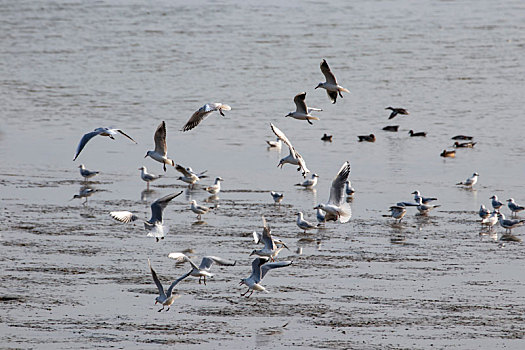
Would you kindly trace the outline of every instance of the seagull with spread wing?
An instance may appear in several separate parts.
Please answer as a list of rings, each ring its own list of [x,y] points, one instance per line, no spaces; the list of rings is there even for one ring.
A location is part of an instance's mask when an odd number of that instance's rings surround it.
[[[286,157],[281,159],[277,166],[282,168],[283,165],[287,163],[294,165],[299,165],[298,171],[302,171],[303,178],[307,173],[311,172],[307,168],[304,160],[301,155],[297,152],[291,143],[283,132],[271,123],[270,124],[271,128],[275,135],[287,145],[289,149],[289,155]]]
[[[262,219],[263,221],[263,231],[262,235],[261,240],[264,244],[264,248],[257,250],[253,250],[249,256],[255,255],[267,257],[274,261],[275,258],[284,247],[289,248],[285,246],[287,245],[282,244],[281,247],[277,247],[276,243],[272,237],[270,228],[267,223],[263,215]]]
[[[163,164],[164,171],[166,171],[166,163],[172,166],[176,165],[172,159],[167,158],[166,130],[166,126],[163,120],[162,123],[158,126],[154,135],[155,150],[151,151],[151,150],[147,151],[145,158],[149,156],[153,159]]]
[[[163,225],[163,211],[171,200],[183,193],[181,190],[180,192],[171,194],[158,199],[151,204],[151,210],[152,214],[150,219],[146,221],[143,219],[145,229],[148,233],[147,236],[151,237],[155,237],[157,242],[161,239],[164,239],[164,235],[169,231]],[[114,219],[123,223],[128,223],[140,219],[138,216],[128,211],[114,211],[110,212],[110,216]]]
[[[325,77],[326,82],[320,82],[316,88],[322,88],[326,89],[326,91],[332,103],[335,104],[338,96],[338,93],[341,98],[344,98],[341,92],[345,92],[349,93],[350,91],[343,87],[338,84],[334,75],[331,71],[325,59],[322,60],[320,67],[322,72]]]
[[[339,219],[340,223],[345,223],[349,221],[351,217],[351,209],[349,204],[345,201],[344,201],[345,185],[350,173],[350,164],[347,160],[343,165],[334,179],[330,191],[330,196],[328,202],[325,204],[320,204],[313,208],[316,209],[321,209],[326,213],[325,216],[326,221],[335,221]]]
[[[307,92],[303,92],[298,94],[294,97],[294,102],[296,106],[296,111],[288,113],[285,117],[291,117],[295,119],[302,120],[306,120],[310,125],[314,125],[310,120],[319,120],[319,118],[310,114],[311,111],[321,111],[317,108],[308,108],[305,101],[306,93]]]
[[[168,257],[177,261],[178,262],[189,262],[193,269],[183,276],[184,278],[190,276],[199,277],[199,284],[201,284],[201,278],[206,286],[206,277],[213,277],[213,275],[210,271],[211,267],[214,263],[225,266],[235,266],[236,261],[232,261],[224,259],[214,256],[207,256],[203,257],[201,262],[198,267],[189,257],[182,253],[178,252],[173,252],[168,255]]]
[[[208,176],[204,175],[207,171],[207,170],[197,174],[189,167],[185,168],[178,164],[175,167],[176,170],[183,174],[183,176],[178,177],[178,180],[180,180],[189,184],[189,188],[193,188],[194,184],[202,179],[207,177]]]
[[[166,292],[165,292],[162,284],[159,280],[155,271],[152,267],[149,258],[148,260],[148,264],[154,281],[157,287],[159,292],[159,296],[157,296],[155,300],[155,304],[159,303],[163,305],[162,309],[158,310],[159,313],[167,306],[166,312],[169,311],[170,307],[173,303],[176,298],[181,296],[173,293],[173,288],[182,280],[187,277],[186,275],[179,278],[172,283]]]
[[[274,262],[268,263],[269,258],[265,257],[258,257],[253,260],[252,265],[252,272],[250,276],[241,280],[239,285],[246,285],[249,289],[244,293],[240,295],[249,298],[253,293],[253,291],[261,291],[268,292],[260,283],[269,270],[288,266],[292,264],[292,261],[284,261]],[[250,291],[251,289],[251,294],[247,295]]]
[[[75,161],[88,142],[94,137],[98,135],[102,136],[106,136],[114,140],[114,135],[120,134],[126,137],[136,144],[137,142],[132,138],[121,130],[120,129],[104,128],[98,128],[93,131],[85,134],[81,139],[77,147],[76,154],[73,161]]]
[[[209,103],[211,104],[206,104],[200,108],[194,113],[183,127],[182,131],[188,131],[194,128],[205,119],[207,118],[209,114],[215,111],[219,111],[220,115],[224,116],[223,110],[230,111],[231,107],[228,105],[220,103]]]

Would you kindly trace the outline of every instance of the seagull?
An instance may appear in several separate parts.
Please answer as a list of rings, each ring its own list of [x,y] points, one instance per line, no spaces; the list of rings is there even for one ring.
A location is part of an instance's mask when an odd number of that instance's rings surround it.
[[[163,168],[166,172],[166,163],[172,166],[176,165],[172,159],[167,158],[166,132],[166,126],[163,120],[162,123],[158,126],[154,135],[155,151],[147,151],[145,158],[149,156],[153,159],[163,164]]]
[[[460,143],[456,141],[453,146],[453,147],[458,148],[473,148],[476,144],[476,142],[468,142]]]
[[[481,219],[485,219],[489,217],[490,213],[491,214],[489,210],[482,204],[480,207],[479,213],[478,213]]]
[[[220,192],[221,187],[220,184],[223,180],[221,177],[216,177],[214,184],[208,187],[204,188],[204,190],[214,195]]]
[[[268,292],[260,283],[269,270],[288,266],[292,264],[292,261],[284,261],[274,262],[268,263],[269,258],[263,257],[258,257],[253,260],[252,265],[252,271],[251,275],[247,278],[241,279],[240,285],[246,285],[249,289],[244,293],[240,295],[249,298],[253,293],[253,291],[261,291]],[[247,295],[250,291],[251,289],[251,294]]]
[[[189,188],[193,188],[194,184],[200,180],[200,179],[208,177],[204,174],[208,171],[204,171],[198,174],[194,172],[193,171],[190,167],[186,168],[178,164],[176,164],[175,169],[184,175],[177,178],[180,180],[189,184]]]
[[[307,173],[311,172],[307,168],[304,160],[301,155],[297,152],[291,143],[283,132],[271,123],[270,124],[271,128],[275,135],[280,139],[288,146],[289,150],[289,155],[286,157],[281,159],[278,165],[282,168],[282,166],[286,163],[299,166],[298,171],[302,170],[303,177],[305,177]]]
[[[493,196],[488,199],[490,199],[492,200],[491,203],[494,210],[498,210],[502,207],[504,203],[503,203],[497,199],[499,198],[495,195],[493,195]]]
[[[462,185],[468,187],[473,187],[477,182],[479,175],[478,173],[473,173],[473,174],[471,177],[467,178],[465,182],[461,182],[456,184],[457,185]]]
[[[210,211],[212,208],[201,205],[196,204],[196,200],[193,200],[189,203],[191,204],[190,208],[196,215],[197,213],[197,219],[200,220],[201,220],[201,215],[203,215]]]
[[[449,151],[445,150],[444,149],[440,155],[441,156],[445,158],[447,157],[454,158],[455,158],[456,152],[455,150]]]
[[[317,180],[319,176],[318,175],[314,173],[311,178],[312,179],[306,179],[304,182],[295,184],[295,186],[301,186],[307,189],[312,189],[316,185],[318,180]]]
[[[400,115],[409,115],[409,113],[406,109],[402,108],[398,108],[388,107],[384,109],[386,110],[390,110],[392,111],[388,119],[392,119],[399,114]]]
[[[324,76],[325,76],[326,82],[320,82],[315,89],[322,88],[326,89],[326,91],[332,103],[335,104],[337,99],[338,93],[341,98],[344,98],[341,92],[345,92],[350,93],[350,91],[343,87],[338,84],[334,75],[331,71],[325,59],[324,58],[320,65],[321,70]]]
[[[504,214],[500,213],[497,214],[499,220],[500,226],[506,229],[506,233],[511,233],[512,229],[523,225],[524,223],[525,225],[525,220],[511,219],[505,219],[505,218]]]
[[[279,192],[271,191],[271,195],[275,203],[278,203],[280,206],[281,201],[283,200],[284,194]]]
[[[282,142],[277,136],[276,141],[266,141],[266,142],[268,145],[268,147],[273,148],[281,149],[282,143]]]
[[[516,204],[513,198],[511,198],[507,200],[509,209],[510,209],[513,215],[517,215],[518,212],[525,210],[525,207]]]
[[[386,126],[381,129],[385,131],[397,132],[399,127],[399,125],[388,125],[390,126]]]
[[[322,210],[318,208],[317,210],[316,208],[316,218],[319,224],[324,224],[326,221],[325,215]]]
[[[180,297],[180,295],[173,294],[173,288],[182,280],[188,276],[186,275],[179,278],[172,283],[165,293],[163,286],[159,280],[155,271],[152,267],[149,258],[148,263],[154,281],[159,291],[159,296],[157,296],[155,300],[155,304],[160,303],[163,305],[162,309],[158,310],[159,313],[167,306],[166,312],[169,311],[170,307],[173,303],[176,298]]]
[[[409,133],[410,136],[413,137],[426,137],[427,133],[428,132],[415,132],[412,130],[410,130]]]
[[[194,128],[201,122],[208,117],[209,114],[215,111],[219,111],[220,115],[224,116],[223,110],[230,111],[231,107],[228,105],[220,103],[210,103],[204,105],[195,112],[193,114],[183,127],[182,131],[186,131],[190,130]]]
[[[262,239],[263,237],[263,233],[258,233],[255,231],[254,230],[252,234],[253,236],[254,241],[256,244],[263,243],[264,243]],[[272,235],[272,238],[274,242],[276,245],[280,245],[289,250],[290,250],[286,245],[284,241],[283,240]]]
[[[419,198],[421,198],[423,204],[425,204],[432,201],[437,200],[437,198],[431,197],[425,197],[421,196],[419,191],[415,191],[410,194],[414,194],[414,200],[417,204],[419,202]]]
[[[270,227],[268,226],[264,216],[262,217],[263,223],[263,231],[261,240],[264,244],[264,249],[254,250],[250,253],[250,256],[255,255],[267,257],[274,261],[275,258],[279,253],[285,246],[277,247],[276,243],[272,237]]]
[[[84,164],[80,164],[79,166],[80,170],[80,174],[84,177],[85,181],[87,181],[87,179],[95,176],[99,174],[99,171],[91,171],[85,168]]]
[[[151,204],[151,218],[147,221],[143,219],[145,230],[148,232],[147,237],[155,237],[157,242],[161,239],[164,239],[164,235],[169,231],[163,227],[163,219],[162,215],[164,210],[171,200],[183,193],[183,191],[167,195],[155,201]],[[114,219],[124,223],[128,223],[139,219],[139,217],[128,211],[114,211],[109,214]]]
[[[132,141],[136,144],[137,142],[132,138],[121,130],[120,129],[102,128],[98,128],[93,131],[85,134],[81,139],[77,148],[75,157],[74,157],[73,161],[75,161],[83,149],[90,140],[94,137],[98,135],[103,136],[107,136],[114,140],[114,134],[115,136],[118,132]]]
[[[419,197],[417,203],[417,208],[420,213],[420,214],[424,215],[428,214],[432,209],[442,206],[440,205],[431,205],[423,204],[422,201],[422,197]]]
[[[79,194],[75,194],[71,200],[76,199],[85,198],[85,200],[82,204],[86,204],[89,197],[95,193],[98,190],[87,187],[83,187],[79,192]]]
[[[338,218],[341,223],[345,223],[349,221],[351,217],[351,209],[349,204],[345,201],[343,201],[345,184],[350,174],[350,164],[347,160],[343,165],[334,179],[330,191],[330,196],[328,202],[325,204],[320,204],[313,208],[316,209],[321,209],[326,213],[325,217],[327,221],[331,220],[336,221]]]
[[[364,141],[371,142],[375,142],[376,140],[375,136],[374,134],[370,134],[368,135],[362,135],[358,136],[358,142],[362,142]]]
[[[313,109],[308,109],[305,101],[306,93],[307,92],[303,92],[298,94],[294,97],[294,102],[296,106],[296,111],[288,113],[285,117],[291,117],[295,119],[302,120],[306,120],[310,125],[314,125],[310,120],[319,120],[319,118],[315,116],[310,115],[310,111]]]
[[[348,180],[344,183],[346,184],[345,192],[348,196],[352,196],[355,192],[355,189],[351,186],[351,182],[352,181]]]
[[[391,217],[396,219],[400,221],[397,222],[400,223],[402,219],[405,215],[406,214],[406,210],[405,206],[401,206],[395,205],[397,206],[391,206],[390,209],[391,213]]]
[[[499,211],[493,211],[491,214],[486,217],[482,219],[481,224],[484,225],[488,226],[491,231],[492,229],[492,227],[499,221],[498,216]]]
[[[471,140],[474,138],[471,136],[461,135],[457,135],[451,138],[453,140]]]
[[[152,181],[154,181],[162,177],[162,175],[158,175],[152,174],[147,172],[147,168],[143,166],[137,169],[140,170],[141,170],[141,179],[147,183],[147,190],[149,190],[149,183]]]
[[[299,228],[305,231],[303,232],[306,233],[306,231],[312,229],[317,228],[317,225],[316,225],[305,220],[304,220],[302,212],[298,212],[297,215],[297,219],[296,223]]]
[[[189,257],[182,253],[178,252],[172,252],[167,257],[178,261],[179,262],[189,262],[192,268],[187,274],[182,277],[187,276],[199,277],[199,285],[202,279],[205,286],[206,284],[206,277],[214,277],[210,270],[214,262],[219,265],[228,266],[235,266],[236,261],[231,261],[223,259],[219,257],[213,256],[207,256],[203,257],[199,266],[196,265]]]

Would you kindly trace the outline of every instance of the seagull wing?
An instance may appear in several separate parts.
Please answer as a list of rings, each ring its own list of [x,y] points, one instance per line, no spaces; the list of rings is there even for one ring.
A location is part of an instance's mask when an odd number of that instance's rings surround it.
[[[194,128],[208,116],[212,111],[216,110],[216,108],[208,104],[205,104],[205,105],[195,112],[193,114],[183,127],[182,131],[186,131],[190,130]]]
[[[284,133],[278,128],[271,123],[270,124],[271,128],[275,135],[288,146],[291,152],[295,153],[294,147]]]
[[[280,262],[275,262],[269,263],[262,265],[261,270],[261,277],[260,279],[262,280],[269,270],[288,266],[292,264],[292,261],[278,261]]]
[[[148,264],[154,281],[158,289],[160,296],[162,299],[166,299],[166,294],[164,291],[164,289],[160,281],[159,280],[155,271],[152,267],[150,261],[150,259],[148,259]]]
[[[337,85],[336,79],[334,75],[331,71],[325,59],[324,58],[320,66],[322,72],[326,79],[326,82],[332,84]]]
[[[303,92],[298,94],[294,97],[294,102],[296,106],[296,112],[302,113],[304,114],[308,114],[307,110],[307,106],[305,101],[306,93],[307,92]]]
[[[343,201],[345,184],[348,179],[350,172],[350,164],[347,160],[343,165],[336,176],[332,182],[332,185],[330,191],[330,197],[328,203],[333,205],[340,206]]]
[[[210,270],[211,267],[214,262],[218,264],[218,265],[231,266],[235,266],[236,262],[237,261],[234,261],[223,259],[219,257],[213,256],[204,256],[199,267],[200,270]]]
[[[190,263],[190,264],[193,268],[198,270],[199,268],[189,257],[182,253],[178,252],[173,252],[168,255],[168,258],[170,258],[175,260],[179,262],[183,262],[185,261]]]
[[[253,238],[255,243],[257,244],[261,241],[262,237],[263,236],[255,231],[253,231]]]
[[[76,160],[80,153],[83,149],[89,140],[90,140],[94,137],[102,133],[103,130],[99,128],[94,131],[87,133],[82,137],[77,148],[75,157],[74,157],[73,161]]]
[[[326,90],[327,96],[328,94],[330,101],[331,99],[332,104],[335,104],[337,99],[337,91],[332,91]]]
[[[178,192],[180,193],[175,193],[167,195],[153,202],[151,205],[152,216],[150,220],[150,223],[160,222],[164,221],[162,219],[162,213],[163,211],[170,201],[178,196],[184,192],[182,191]]]
[[[169,297],[172,295],[173,289],[179,282],[188,277],[191,273],[191,271],[187,273],[180,277],[171,284],[166,293],[167,297]]]
[[[120,129],[116,129],[117,133],[118,132],[129,139],[136,144],[138,143],[132,138],[121,130]]]
[[[155,152],[156,152],[165,156],[167,155],[166,134],[166,128],[165,121],[161,121],[163,122],[157,127],[154,137],[155,147]]]
[[[270,258],[262,257],[258,257],[253,260],[252,265],[252,273],[250,277],[249,278],[253,279],[257,284],[262,279],[261,274],[261,266],[266,263],[269,259]]]
[[[192,177],[193,174],[185,168],[182,166],[178,164],[176,164],[175,169],[180,172],[186,177]]]
[[[127,211],[114,211],[109,214],[112,218],[116,220],[124,223],[128,223],[134,221],[138,219],[138,216],[137,216],[131,212]]]
[[[270,250],[275,250],[276,246],[273,240],[271,235],[271,231],[264,217],[265,216],[262,217],[263,223],[263,227],[262,240],[266,248]]]

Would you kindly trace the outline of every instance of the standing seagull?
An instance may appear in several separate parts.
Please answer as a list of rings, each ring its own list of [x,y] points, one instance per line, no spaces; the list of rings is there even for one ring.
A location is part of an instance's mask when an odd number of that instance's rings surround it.
[[[437,200],[437,198],[433,197],[425,197],[421,196],[420,192],[416,190],[410,194],[414,194],[414,200],[417,204],[419,201],[420,198],[422,202],[424,204]]]
[[[409,115],[409,113],[406,109],[402,108],[398,108],[388,107],[384,109],[386,110],[390,110],[392,111],[388,119],[392,119],[399,114],[400,115]]]
[[[510,209],[513,215],[517,215],[518,212],[525,210],[525,207],[521,206],[516,203],[515,202],[513,198],[511,198],[507,200],[509,209]]]
[[[391,215],[390,214],[391,217],[396,219],[400,221],[398,221],[399,224],[404,216],[405,216],[406,212],[406,208],[407,207],[395,205],[397,206],[392,206],[390,207]]]
[[[488,218],[491,213],[490,212],[482,203],[481,205],[478,213],[481,219],[485,219]]]
[[[423,204],[423,200],[422,197],[419,197],[417,201],[417,208],[421,215],[426,215],[433,209],[441,206],[439,205],[437,205]]]
[[[99,174],[99,171],[91,171],[85,168],[84,164],[80,164],[79,167],[81,176],[83,176],[85,181],[87,181],[87,179],[95,176]]]
[[[493,196],[488,199],[490,199],[492,200],[491,203],[494,210],[499,210],[503,205],[504,204],[500,201],[499,201],[497,196],[495,195],[493,195]]]
[[[119,129],[103,128],[98,128],[93,131],[85,134],[81,139],[77,148],[75,157],[74,157],[73,161],[75,161],[83,149],[90,140],[97,135],[109,137],[114,140],[114,136],[118,133],[123,135],[132,141],[136,144],[137,142],[132,138]]]
[[[355,189],[352,187],[351,182],[350,180],[347,180],[345,184],[346,184],[345,192],[348,196],[352,196],[355,192]]]
[[[307,172],[308,173],[311,171],[307,169],[306,164],[303,158],[295,149],[284,133],[279,129],[270,123],[271,128],[275,135],[280,139],[288,146],[289,150],[289,155],[286,157],[281,159],[277,166],[282,168],[282,166],[286,163],[299,166],[298,171],[302,170],[303,177],[305,177]]]
[[[145,158],[149,156],[153,159],[163,164],[163,168],[166,172],[166,163],[172,166],[176,165],[172,159],[167,158],[166,132],[166,126],[163,120],[162,123],[158,126],[154,135],[155,151],[147,151]]]
[[[189,188],[193,188],[194,184],[200,180],[201,178],[205,178],[208,176],[204,175],[207,171],[204,171],[198,174],[194,172],[193,171],[190,167],[186,168],[178,164],[175,167],[177,171],[181,172],[184,175],[178,178],[178,180],[180,180],[189,184]]]
[[[179,262],[189,262],[192,268],[184,277],[190,276],[199,277],[199,284],[201,284],[202,278],[205,286],[206,284],[206,277],[214,277],[210,270],[214,262],[219,265],[230,266],[235,266],[236,261],[231,261],[223,259],[218,257],[212,256],[207,256],[203,257],[201,262],[198,267],[189,257],[182,253],[176,252],[168,254],[168,258],[176,260]]]
[[[306,231],[312,229],[317,228],[318,225],[316,225],[312,223],[309,222],[303,218],[303,214],[302,212],[298,212],[297,215],[297,219],[296,223],[299,228],[305,231],[303,232],[306,233]]]
[[[271,191],[270,193],[275,203],[280,204],[284,197],[284,194],[279,192]]]
[[[140,170],[141,170],[141,179],[147,183],[147,190],[149,190],[149,186],[150,182],[158,179],[162,177],[162,175],[158,175],[152,174],[147,172],[147,168],[143,166],[137,169]]]
[[[313,208],[316,209],[321,209],[326,213],[325,217],[327,221],[331,220],[336,221],[338,218],[341,223],[345,223],[349,221],[351,217],[351,209],[349,204],[345,201],[344,202],[345,184],[348,179],[350,172],[350,164],[347,160],[343,165],[334,179],[330,191],[330,196],[328,202],[325,204],[320,204]]]
[[[316,174],[312,174],[312,175],[311,179],[307,179],[301,183],[298,183],[294,185],[296,186],[301,186],[307,189],[312,189],[317,184],[318,178],[319,176]]]
[[[277,262],[267,263],[269,259],[265,257],[258,257],[253,260],[252,265],[252,271],[251,275],[247,278],[241,279],[240,285],[246,285],[249,289],[244,293],[240,295],[248,298],[252,295],[254,290],[268,292],[260,283],[269,270],[288,266],[292,264],[292,261],[281,261]],[[250,291],[251,289],[251,294],[247,295]]]
[[[264,249],[254,250],[249,255],[255,255],[267,257],[274,261],[275,258],[283,248],[287,248],[284,244],[280,247],[277,247],[276,243],[272,237],[270,227],[268,226],[264,216],[262,217],[263,223],[263,231],[261,239],[264,245]]]
[[[214,195],[220,192],[221,187],[220,184],[223,180],[221,177],[217,177],[215,180],[214,184],[203,189],[206,191],[213,195]]]
[[[215,111],[219,111],[220,115],[224,116],[223,110],[230,111],[231,107],[228,105],[220,103],[209,103],[211,104],[206,104],[200,108],[194,113],[183,127],[182,131],[186,131],[190,130],[194,128],[201,122],[208,117],[209,114]]]
[[[296,106],[296,111],[288,113],[285,117],[291,117],[295,119],[302,120],[306,120],[310,125],[314,125],[310,120],[319,120],[319,118],[315,116],[310,115],[310,112],[314,110],[320,110],[318,109],[311,109],[307,108],[306,101],[305,103],[306,92],[298,93],[294,98],[294,102]]]
[[[157,242],[161,239],[164,239],[164,235],[169,231],[163,227],[163,219],[162,215],[164,210],[171,200],[183,193],[183,191],[180,192],[168,195],[154,201],[151,205],[151,211],[152,213],[151,218],[147,221],[142,219],[144,223],[145,230],[148,232],[147,237],[155,237]],[[110,216],[116,220],[124,223],[128,223],[139,219],[140,218],[131,212],[127,211],[114,211],[110,212]]]
[[[467,178],[465,182],[461,182],[456,184],[457,185],[461,185],[472,188],[477,182],[479,175],[478,173],[473,173],[473,175],[471,177]]]
[[[195,199],[190,202],[190,208],[196,215],[197,213],[197,219],[200,220],[201,220],[201,215],[205,214],[211,210],[212,208],[207,207],[202,205],[198,205]]]
[[[172,283],[166,292],[165,292],[162,284],[159,280],[155,271],[152,267],[149,258],[148,260],[148,264],[154,281],[157,287],[159,292],[159,296],[157,296],[155,300],[155,304],[160,303],[163,305],[162,309],[158,310],[159,313],[167,306],[166,312],[169,311],[170,307],[173,303],[176,298],[180,297],[180,295],[173,295],[173,288],[182,280],[188,276],[186,275],[179,278]]]
[[[325,59],[324,58],[320,66],[321,70],[324,76],[325,76],[326,82],[320,82],[315,89],[322,88],[326,89],[326,91],[332,103],[335,104],[337,99],[338,93],[341,98],[344,98],[341,92],[345,92],[349,93],[350,91],[343,87],[338,84],[334,75],[331,71]]]
[[[525,224],[525,220],[511,219],[506,219],[503,213],[498,213],[498,219],[501,227],[505,228],[506,229],[506,233],[511,233],[511,230],[516,227],[521,226]]]

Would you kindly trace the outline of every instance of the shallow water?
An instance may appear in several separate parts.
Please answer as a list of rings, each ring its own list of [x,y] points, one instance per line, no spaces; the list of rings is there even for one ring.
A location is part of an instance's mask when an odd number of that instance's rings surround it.
[[[504,230],[497,226],[498,236],[481,234],[476,210],[493,194],[525,203],[522,106],[524,79],[522,2],[479,1],[422,3],[409,1],[264,2],[158,1],[151,5],[136,1],[6,1],[0,4],[0,85],[3,110],[0,128],[1,267],[0,341],[5,348],[157,348],[165,344],[197,349],[290,347],[295,348],[374,349],[397,348],[495,348],[520,349],[524,347],[525,281],[522,269],[524,256],[522,243],[496,241]],[[208,196],[200,189],[187,192],[173,168],[147,192],[137,169],[144,164],[153,173],[162,173],[161,166],[143,155],[153,147],[153,132],[162,119],[167,123],[169,155],[178,163],[209,172],[208,184],[217,175],[225,179],[217,208],[198,224],[187,203],[192,199],[202,202]],[[282,252],[280,258],[295,261],[291,267],[270,272],[263,282],[270,292],[241,299],[238,280],[250,274],[251,231],[261,231],[261,214],[267,218],[274,234],[287,240],[292,250]],[[166,255],[191,248],[196,260],[207,254],[238,260],[236,267],[214,267],[215,277],[205,286],[190,278],[179,285],[180,296],[169,312],[158,313],[154,301],[156,290],[147,267],[148,257],[165,284],[187,271],[187,266],[175,265]],[[330,182],[345,159],[352,163],[351,180],[357,191],[351,203],[354,216],[348,224],[327,224],[325,228],[304,234],[295,226],[295,212],[304,211],[308,220],[315,220],[313,206],[328,199]],[[157,243],[145,235],[140,223],[120,226],[107,215],[112,210],[131,210],[146,217],[152,200],[183,188],[185,192],[165,210],[165,222],[171,229],[164,241]],[[267,150],[265,140],[274,139],[268,124],[272,122],[285,132],[320,179],[315,192],[293,187],[303,179],[293,166],[275,167],[287,151]],[[384,216],[392,203],[410,200],[414,189],[438,198],[441,206],[425,218],[410,210],[400,226]],[[352,92],[331,106],[325,92],[313,89],[323,78],[318,65],[325,57],[339,82]],[[218,101],[233,106],[224,119],[214,114],[189,133],[179,131],[191,114],[204,103]],[[93,138],[75,163],[71,161],[81,135],[99,126],[117,126],[137,140],[137,146],[124,138]],[[283,117],[294,108],[293,95],[306,90],[308,105],[325,109],[313,125]],[[97,191],[86,202],[71,199],[83,185],[77,167],[81,163],[102,173],[88,184]],[[458,133],[475,135],[475,149],[458,149],[456,159],[442,159],[439,154],[454,143],[449,138]],[[454,186],[476,171],[481,175],[473,192]],[[388,121],[388,105],[406,107],[412,114]],[[269,190],[283,191],[286,196],[280,208],[272,203]],[[375,133],[376,143],[357,143],[357,135]],[[427,138],[409,138],[409,130],[428,131]],[[381,131],[383,125],[401,125],[398,134]],[[335,135],[332,144],[319,141],[324,132]],[[523,228],[513,231],[520,238]]]

